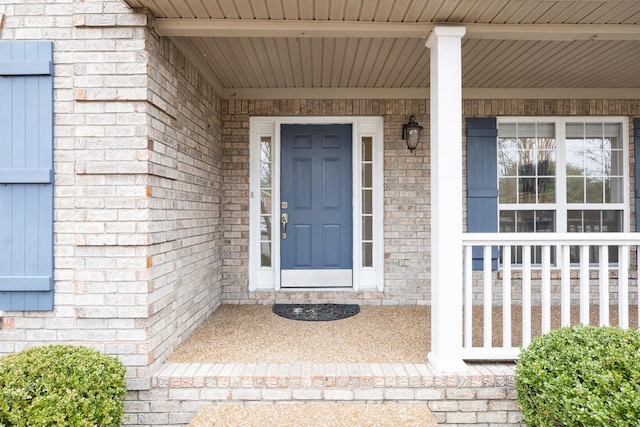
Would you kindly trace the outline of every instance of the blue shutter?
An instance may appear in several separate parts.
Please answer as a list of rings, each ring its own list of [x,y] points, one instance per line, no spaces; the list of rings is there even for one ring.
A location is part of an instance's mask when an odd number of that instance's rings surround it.
[[[497,118],[468,118],[466,126],[467,130],[467,232],[498,232],[497,145]],[[482,270],[483,251],[481,247],[473,247],[473,270]],[[498,248],[494,247],[492,251],[492,268],[497,270],[498,262]]]
[[[633,149],[636,154],[636,198],[636,231],[640,231],[640,119],[633,119]]]
[[[51,42],[30,41],[26,42],[6,42],[0,42],[0,265],[0,311],[53,310],[53,46]]]

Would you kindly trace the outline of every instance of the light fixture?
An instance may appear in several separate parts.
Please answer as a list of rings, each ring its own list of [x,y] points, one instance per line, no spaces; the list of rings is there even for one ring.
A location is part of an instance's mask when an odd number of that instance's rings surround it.
[[[420,136],[423,127],[418,124],[414,119],[413,115],[411,114],[409,122],[403,125],[403,129],[402,138],[406,141],[408,149],[412,152],[416,149]]]

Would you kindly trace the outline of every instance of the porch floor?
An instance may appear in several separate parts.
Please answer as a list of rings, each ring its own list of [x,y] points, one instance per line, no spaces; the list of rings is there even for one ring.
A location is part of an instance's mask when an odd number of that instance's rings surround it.
[[[430,345],[431,311],[429,306],[362,306],[360,313],[347,319],[325,322],[297,321],[283,318],[273,313],[271,305],[222,305],[177,349],[167,362],[172,363],[214,363],[218,364],[253,363],[426,363]],[[512,306],[512,346],[522,345],[522,311],[520,306]],[[483,334],[483,307],[473,307],[473,346],[482,346]],[[494,346],[502,346],[502,307],[492,307],[492,333]],[[532,306],[531,312],[532,336],[541,335],[541,308]],[[560,308],[554,305],[551,309],[551,325],[553,329],[560,327]],[[630,306],[630,327],[638,327],[638,311],[637,306]],[[599,315],[597,307],[591,307],[590,322],[593,326],[598,324]],[[571,325],[579,323],[579,307],[573,306],[571,310]],[[617,306],[610,306],[610,324],[617,325]]]
[[[223,305],[174,352],[167,362],[192,363],[280,363],[303,362],[326,363],[425,363],[430,346],[430,307],[420,306],[361,306],[360,313],[347,319],[325,322],[297,321],[283,318],[273,313],[271,305]]]

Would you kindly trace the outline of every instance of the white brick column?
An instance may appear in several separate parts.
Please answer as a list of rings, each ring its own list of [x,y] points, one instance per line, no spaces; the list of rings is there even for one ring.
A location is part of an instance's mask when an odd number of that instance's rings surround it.
[[[431,351],[427,357],[436,370],[448,372],[467,370],[462,358],[462,221],[463,215],[462,172],[462,94],[461,71],[461,40],[466,31],[464,27],[449,27],[439,26],[434,28],[426,43],[430,50],[431,171],[431,285],[432,289],[431,310],[431,326],[432,330]]]

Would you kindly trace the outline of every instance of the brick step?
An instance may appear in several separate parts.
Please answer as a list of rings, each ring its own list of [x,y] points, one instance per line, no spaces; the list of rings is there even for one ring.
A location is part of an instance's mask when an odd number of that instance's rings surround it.
[[[157,425],[188,425],[200,408],[221,403],[254,404],[261,403],[376,402],[425,403],[441,426],[466,424],[520,426],[520,412],[516,401],[514,364],[472,364],[464,374],[443,374],[435,372],[429,364],[386,363],[372,364],[338,363],[321,364],[309,363],[274,364],[270,363],[236,364],[170,363],[164,365],[151,379],[151,390],[133,392],[127,410],[129,418],[124,425],[148,426]]]

